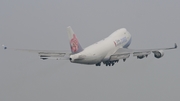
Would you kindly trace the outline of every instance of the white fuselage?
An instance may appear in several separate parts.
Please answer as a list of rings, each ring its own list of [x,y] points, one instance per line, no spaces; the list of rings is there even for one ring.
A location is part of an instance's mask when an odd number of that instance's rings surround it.
[[[132,39],[130,34],[125,28],[121,28],[123,29],[120,29],[112,33],[111,35],[104,39],[94,44],[89,46],[82,51],[76,54],[73,54],[69,57],[71,58],[71,62],[75,63],[86,64],[97,64],[97,63],[109,61],[111,55],[115,53],[118,49],[122,48],[126,48],[130,45],[131,41],[131,39]]]

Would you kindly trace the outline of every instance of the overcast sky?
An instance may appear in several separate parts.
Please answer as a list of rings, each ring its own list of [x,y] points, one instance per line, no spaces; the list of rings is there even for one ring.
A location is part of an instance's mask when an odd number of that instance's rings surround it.
[[[10,47],[43,50],[70,50],[66,31],[66,27],[70,25],[73,29],[83,47],[86,47],[91,44],[106,37],[116,30],[125,27],[131,34],[133,38],[129,48],[141,49],[148,48],[152,48],[169,47],[173,46],[175,42],[180,45],[180,0],[97,0],[42,0],[0,0],[0,44],[4,44]],[[130,57],[125,63],[121,61],[113,67],[107,67],[105,66],[97,67],[93,65],[87,65],[73,64],[68,61],[46,60],[47,61],[40,60],[37,54],[15,51],[5,51],[0,48],[0,100],[3,101],[176,101],[180,100],[180,49],[175,50],[165,51],[164,57],[160,59],[155,59],[152,53],[149,57],[142,60],[137,60],[136,57]]]

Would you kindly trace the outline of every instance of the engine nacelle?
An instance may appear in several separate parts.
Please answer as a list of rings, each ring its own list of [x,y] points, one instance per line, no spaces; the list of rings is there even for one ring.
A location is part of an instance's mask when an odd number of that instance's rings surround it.
[[[154,52],[154,57],[159,58],[163,57],[164,55],[164,51],[162,50],[158,50],[160,51],[154,51],[153,54]]]
[[[141,55],[136,57],[139,59],[143,59],[145,56],[143,55]]]

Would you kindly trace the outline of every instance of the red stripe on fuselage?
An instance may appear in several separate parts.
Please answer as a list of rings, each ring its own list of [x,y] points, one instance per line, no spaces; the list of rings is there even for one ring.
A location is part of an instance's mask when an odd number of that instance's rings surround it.
[[[116,46],[116,42],[114,41],[115,46]]]

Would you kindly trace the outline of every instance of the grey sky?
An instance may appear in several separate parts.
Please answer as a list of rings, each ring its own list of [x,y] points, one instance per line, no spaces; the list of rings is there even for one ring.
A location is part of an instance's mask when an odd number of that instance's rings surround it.
[[[175,42],[179,45],[180,29],[180,0],[162,0],[164,1],[151,0],[147,1],[143,0],[112,0],[86,1],[55,0],[0,0],[0,44],[5,44],[10,47],[31,49],[60,50],[69,50],[69,45],[66,31],[66,27],[70,25],[77,35],[79,40],[83,47],[85,47],[101,39],[106,37],[114,31],[120,28],[125,27],[132,35],[133,39],[130,48],[152,48],[173,46]],[[170,51],[165,51],[165,56],[160,59],[155,59],[152,53],[147,59],[138,60],[134,57],[129,58],[125,63],[121,61],[113,67],[108,67],[104,66],[98,67],[85,65],[73,64],[68,61],[62,61],[50,60],[44,61],[40,60],[37,54],[27,53],[15,51],[5,51],[0,48],[0,100],[3,101],[70,101],[140,101],[176,101],[180,100],[180,62],[179,64],[180,56],[179,49]]]

